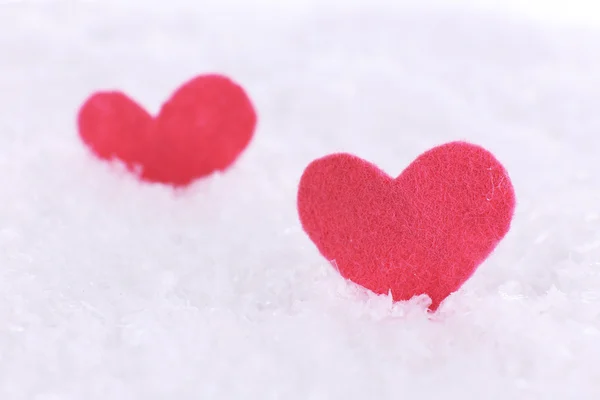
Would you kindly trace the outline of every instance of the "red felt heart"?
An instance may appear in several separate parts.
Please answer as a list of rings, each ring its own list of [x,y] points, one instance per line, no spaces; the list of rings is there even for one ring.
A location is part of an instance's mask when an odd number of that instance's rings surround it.
[[[78,113],[78,125],[80,137],[98,157],[109,160],[113,158],[121,159],[129,169],[139,172],[141,178],[148,181],[166,183],[176,186],[186,185],[196,179],[224,169],[231,165],[252,139],[257,120],[256,112],[243,88],[222,75],[204,75],[195,78],[182,85],[162,107],[158,115],[154,118],[126,95],[117,91],[96,93],[86,100]]]
[[[446,297],[457,290],[489,255],[509,230],[515,206],[515,195],[507,172],[491,153],[480,147],[462,142],[453,142],[432,149],[419,156],[396,180],[368,162],[349,154],[333,154],[314,161],[304,171],[299,185],[298,198],[298,211],[303,228],[322,254],[336,265],[342,276],[378,294],[391,294],[396,301],[409,299],[416,295],[426,294],[432,299],[431,310],[435,310]]]

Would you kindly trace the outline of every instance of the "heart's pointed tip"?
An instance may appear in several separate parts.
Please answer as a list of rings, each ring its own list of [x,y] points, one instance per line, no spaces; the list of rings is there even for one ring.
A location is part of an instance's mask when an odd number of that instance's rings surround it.
[[[140,174],[141,175],[137,175],[141,182],[142,181],[153,185],[157,185],[171,189],[177,193],[183,192],[191,187],[196,180],[187,181],[183,182],[184,181],[175,181],[171,180],[159,179],[149,176]]]
[[[439,309],[443,301],[444,300],[439,300],[435,301],[432,301],[429,306],[427,306],[426,310],[428,314],[436,314]]]

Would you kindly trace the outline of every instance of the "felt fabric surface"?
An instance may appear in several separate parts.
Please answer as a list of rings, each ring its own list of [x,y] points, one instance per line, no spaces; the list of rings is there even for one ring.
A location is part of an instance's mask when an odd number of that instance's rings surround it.
[[[515,194],[507,172],[491,153],[481,147],[462,142],[453,142],[433,148],[420,156],[395,180],[373,165],[351,154],[333,154],[314,161],[303,172],[298,191],[298,210],[303,227],[323,255],[333,262],[343,276],[379,294],[391,293],[395,300],[408,300],[416,295],[427,294],[431,299],[431,309],[435,310],[445,298],[459,288],[492,251],[508,231],[515,207]]]
[[[257,120],[257,115],[249,98],[241,86],[224,76],[214,74],[198,76],[182,85],[162,107],[155,119],[140,106],[121,92],[113,91],[93,93],[85,102],[78,113],[78,124],[80,136],[96,155],[104,159],[117,158],[144,180],[171,184],[175,186],[184,186],[196,179],[227,168],[248,145],[253,135]]]

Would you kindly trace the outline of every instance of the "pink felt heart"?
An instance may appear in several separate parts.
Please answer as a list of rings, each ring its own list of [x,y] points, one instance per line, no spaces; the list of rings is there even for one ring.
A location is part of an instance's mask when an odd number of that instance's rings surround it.
[[[203,75],[195,78],[182,85],[162,107],[158,115],[154,117],[120,91],[95,93],[86,100],[78,113],[78,124],[80,137],[99,158],[106,159],[118,158],[132,170],[139,171],[140,177],[148,181],[167,183],[176,186],[186,185],[196,179],[229,167],[246,147],[252,138],[256,124],[256,112],[242,87],[222,75]]]
[[[453,142],[431,149],[420,156],[395,179],[368,162],[349,154],[333,154],[314,161],[304,171],[299,185],[298,198],[298,212],[304,229],[322,254],[336,265],[342,276],[376,293],[383,294],[391,293],[395,300],[407,300],[416,295],[427,294],[432,299],[431,310],[435,310],[446,297],[457,290],[489,255],[509,230],[515,206],[515,195],[508,174],[496,158],[483,148],[463,142]]]

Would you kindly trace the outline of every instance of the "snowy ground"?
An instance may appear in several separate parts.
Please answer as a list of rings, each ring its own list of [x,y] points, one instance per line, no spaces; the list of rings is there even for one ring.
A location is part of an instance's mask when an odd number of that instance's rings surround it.
[[[581,1],[534,3],[505,2],[503,14],[497,5],[437,5],[431,1],[377,3],[367,7],[348,2],[257,2],[209,4],[198,1],[21,1],[0,1],[0,347],[0,398],[8,400],[235,399],[600,399],[600,137],[600,14]],[[296,184],[307,162],[336,150],[355,153],[396,175],[420,153],[436,145],[463,138],[492,150],[511,173],[519,203],[511,232],[469,282],[430,320],[418,300],[393,306],[387,297],[375,297],[342,280],[301,231],[295,208]],[[75,115],[83,100],[96,89],[122,88],[154,112],[176,86],[198,73],[215,71],[231,76],[249,90],[261,118],[255,139],[233,169],[178,194],[165,187],[148,185],[92,158],[76,137]]]

